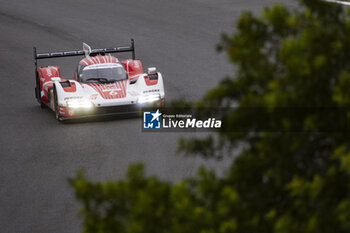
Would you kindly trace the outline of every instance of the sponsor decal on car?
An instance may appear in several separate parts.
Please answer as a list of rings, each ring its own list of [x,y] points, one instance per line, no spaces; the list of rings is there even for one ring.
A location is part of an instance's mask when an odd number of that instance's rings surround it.
[[[81,99],[84,97],[82,96],[71,96],[69,97],[65,97],[64,100],[77,99]]]
[[[98,95],[99,94],[94,94],[90,95],[89,99],[92,100],[96,100],[96,99]]]
[[[158,89],[153,89],[149,90],[143,91],[143,93],[148,93],[157,92],[161,91]]]

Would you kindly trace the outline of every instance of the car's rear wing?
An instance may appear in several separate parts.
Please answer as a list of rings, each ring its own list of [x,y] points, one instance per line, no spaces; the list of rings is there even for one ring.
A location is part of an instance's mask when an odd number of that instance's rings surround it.
[[[36,79],[36,92],[35,90],[37,100],[41,103],[40,90],[40,83],[37,71],[37,60],[41,59],[56,58],[64,57],[79,56],[84,56],[86,51],[82,50],[75,50],[59,52],[55,52],[37,53],[36,47],[33,47],[34,56],[34,60]],[[132,54],[132,59],[135,60],[135,50],[134,39],[131,39],[131,43],[130,46],[123,46],[111,48],[91,49],[90,55],[104,54],[109,53],[116,53],[131,52]]]
[[[37,53],[36,48],[37,47],[33,47],[34,51],[34,56],[35,60],[40,59],[54,58],[63,57],[77,56],[81,56],[85,55],[84,50],[76,50],[60,52],[55,52]],[[104,53],[117,53],[128,52],[132,52],[132,58],[135,59],[135,50],[134,41],[132,38],[130,46],[124,46],[111,48],[93,49],[91,51],[90,55],[94,55]]]

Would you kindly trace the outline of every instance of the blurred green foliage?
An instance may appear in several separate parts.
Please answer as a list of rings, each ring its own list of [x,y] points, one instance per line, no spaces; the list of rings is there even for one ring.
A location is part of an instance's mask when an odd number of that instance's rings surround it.
[[[190,155],[196,154],[210,158],[221,158],[232,153],[236,146],[240,145],[241,150],[224,175],[219,177],[212,171],[200,168],[196,177],[174,184],[151,177],[145,176],[143,166],[139,164],[129,167],[125,180],[113,182],[90,182],[80,173],[69,181],[75,190],[77,199],[83,206],[80,212],[84,220],[84,233],[107,233],[111,232],[126,233],[168,233],[218,233],[252,233],[257,232],[294,233],[298,232],[317,233],[335,233],[350,232],[350,144],[347,132],[321,132],[321,128],[332,122],[333,119],[323,118],[319,119],[312,115],[305,119],[304,126],[308,133],[254,132],[253,125],[251,131],[232,133],[221,131],[204,139],[184,139],[180,141],[180,151]],[[215,88],[210,91],[196,106],[230,106],[234,104],[240,106],[234,111],[227,111],[223,119],[226,128],[241,124],[249,127],[258,116],[248,114],[239,108],[252,107],[347,107],[350,102],[350,12],[342,7],[317,0],[301,0],[298,9],[290,9],[280,4],[263,11],[259,18],[248,11],[242,14],[232,35],[224,35],[218,49],[227,53],[231,62],[235,64],[237,71],[233,77],[227,77]],[[292,120],[287,118],[280,122],[272,122],[287,131]]]

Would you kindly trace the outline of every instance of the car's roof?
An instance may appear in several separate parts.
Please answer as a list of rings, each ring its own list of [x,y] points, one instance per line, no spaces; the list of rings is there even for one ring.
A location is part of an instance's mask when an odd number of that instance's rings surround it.
[[[120,61],[115,57],[110,55],[101,56],[103,55],[99,55],[95,56],[87,57],[83,59],[78,63],[81,65],[86,66],[95,64],[112,63],[116,63]]]

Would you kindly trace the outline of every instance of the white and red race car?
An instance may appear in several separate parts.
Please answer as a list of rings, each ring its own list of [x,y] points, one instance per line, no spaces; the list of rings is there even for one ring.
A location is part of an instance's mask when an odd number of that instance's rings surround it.
[[[161,73],[157,72],[155,67],[148,68],[147,73],[144,73],[141,61],[135,58],[134,40],[131,38],[131,45],[122,47],[98,49],[92,49],[87,44],[83,44],[83,50],[60,52],[37,53],[34,46],[36,82],[35,94],[38,101],[42,107],[50,107],[55,113],[56,119],[60,121],[66,119],[78,118],[82,117],[100,115],[107,115],[123,113],[135,113],[139,111],[140,107],[149,106],[163,106],[165,95],[164,91],[163,80]],[[79,63],[73,79],[62,79],[59,66],[55,66],[37,67],[37,60],[40,59],[66,57],[71,56],[85,56]],[[121,53],[124,52],[132,52],[132,59],[120,60],[110,54],[112,53]]]

